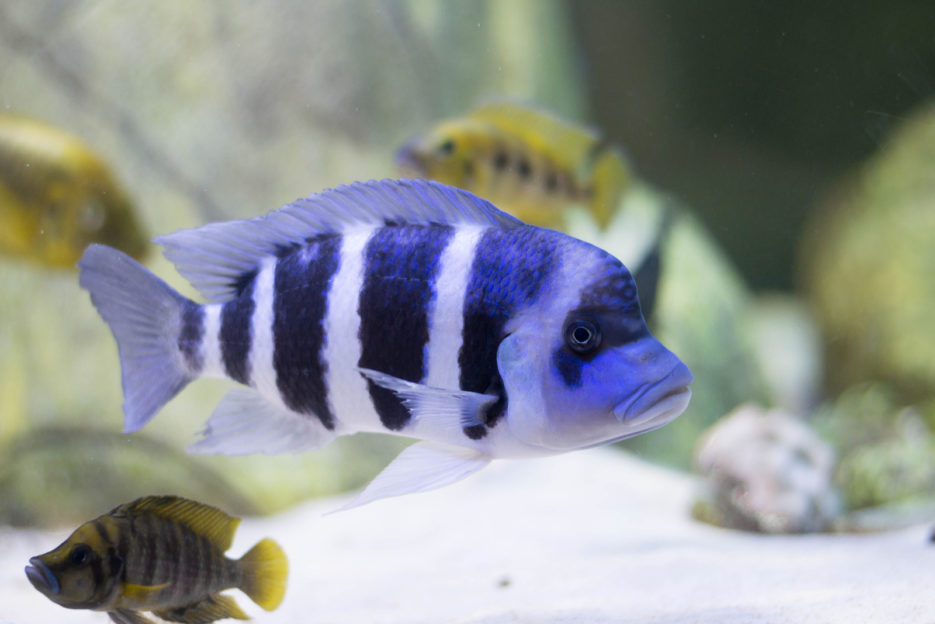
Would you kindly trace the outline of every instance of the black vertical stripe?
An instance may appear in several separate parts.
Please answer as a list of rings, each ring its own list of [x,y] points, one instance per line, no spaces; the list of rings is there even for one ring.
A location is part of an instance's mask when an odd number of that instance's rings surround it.
[[[206,583],[206,573],[204,545],[205,539],[203,536],[193,531],[189,530],[186,535],[188,565],[186,571],[185,577],[189,595],[200,595],[205,593]]]
[[[204,334],[204,308],[189,300],[185,300],[182,306],[180,331],[177,340],[177,345],[190,369],[194,372],[199,372],[203,366],[203,357],[201,347]]]
[[[96,531],[101,541],[103,548],[109,546],[111,541],[109,534],[101,518],[96,518],[92,524]]]
[[[111,554],[111,571],[122,580],[126,578],[128,569],[130,543],[131,539],[131,531],[127,528],[131,524],[127,521],[123,521],[116,532],[117,536],[117,543]]]
[[[310,240],[305,246],[286,250],[280,257],[275,268],[273,309],[274,363],[278,388],[285,405],[295,412],[317,416],[325,427],[330,430],[335,426],[334,416],[327,399],[326,375],[327,367],[323,354],[325,345],[324,322],[328,307],[328,298],[331,282],[339,266],[342,237],[335,235],[324,235]]]
[[[141,555],[143,566],[138,584],[147,586],[153,585],[159,561],[157,534],[148,516],[130,515],[131,530],[136,536],[135,542],[143,546]]]
[[[166,547],[163,556],[166,560],[168,565],[163,582],[168,582],[168,586],[162,592],[171,597],[177,599],[184,597],[187,588],[181,581],[186,563],[183,528],[175,521],[162,521],[162,525],[167,535]]]
[[[236,298],[225,303],[221,311],[220,344],[222,358],[227,375],[232,379],[246,385],[250,385],[249,357],[252,341],[251,322],[255,306],[253,296],[256,277],[256,270],[243,278],[243,285]]]
[[[502,398],[488,407],[485,422],[488,427],[493,426],[506,409],[507,403],[496,361],[497,348],[503,338],[506,323],[517,310],[535,300],[557,265],[557,245],[560,235],[545,229],[525,227],[507,230],[491,228],[483,234],[476,248],[465,297],[464,308],[463,342],[459,353],[460,389],[475,392],[497,394]],[[474,427],[464,431],[469,438],[476,439],[487,434]]]
[[[90,566],[92,574],[92,588],[101,588],[104,584],[105,577],[103,568],[104,564],[104,560],[100,558],[96,558],[91,561]]]
[[[402,225],[384,227],[374,233],[365,248],[364,280],[359,300],[361,356],[359,363],[361,367],[377,370],[408,381],[419,382],[425,376],[424,351],[429,339],[428,310],[436,292],[435,286],[440,256],[452,237],[453,229],[447,226]],[[391,430],[400,430],[409,422],[410,414],[399,398],[393,392],[368,381],[371,398],[384,426]]]
[[[212,556],[209,557],[208,564],[208,571],[207,577],[208,587],[215,591],[220,588],[224,587],[222,572],[226,569],[227,559],[212,547]]]

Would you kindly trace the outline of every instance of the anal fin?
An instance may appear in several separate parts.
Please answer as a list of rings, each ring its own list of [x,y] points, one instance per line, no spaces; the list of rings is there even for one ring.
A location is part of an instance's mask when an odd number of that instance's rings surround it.
[[[199,602],[175,608],[156,610],[152,612],[163,620],[174,622],[180,622],[184,624],[208,624],[217,620],[228,618],[246,620],[250,617],[241,610],[233,598],[218,594],[207,598]]]
[[[119,609],[114,611],[109,611],[108,615],[115,624],[156,624],[153,620],[145,616],[139,612],[126,609]]]
[[[335,434],[327,429],[316,416],[299,414],[270,403],[258,391],[248,388],[235,388],[225,395],[206,424],[202,439],[188,447],[189,452],[205,454],[217,453],[231,455],[258,453],[270,454],[302,452],[322,447],[334,439]]]
[[[463,479],[480,470],[490,463],[491,458],[479,451],[467,448],[420,442],[410,446],[403,451],[353,500],[336,511],[344,511],[383,498],[436,489]]]

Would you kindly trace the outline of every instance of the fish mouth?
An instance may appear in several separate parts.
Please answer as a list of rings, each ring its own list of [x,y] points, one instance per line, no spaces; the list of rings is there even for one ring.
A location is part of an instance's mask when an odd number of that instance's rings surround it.
[[[25,567],[25,572],[28,579],[35,588],[41,592],[56,595],[61,592],[61,587],[57,578],[51,570],[38,557],[34,557],[29,560],[30,565]]]
[[[694,378],[686,365],[680,362],[664,377],[614,408],[613,412],[620,422],[631,427],[638,427],[641,431],[645,428],[657,428],[672,421],[685,410],[692,396],[689,387]]]
[[[413,143],[407,143],[397,150],[395,156],[395,164],[403,176],[410,177],[424,177],[426,174],[426,168]]]

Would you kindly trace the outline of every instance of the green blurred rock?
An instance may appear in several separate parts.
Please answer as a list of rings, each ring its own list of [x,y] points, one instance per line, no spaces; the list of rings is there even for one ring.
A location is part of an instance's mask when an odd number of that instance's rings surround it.
[[[856,510],[890,505],[923,504],[935,503],[935,437],[926,421],[926,410],[901,404],[897,394],[883,384],[859,385],[844,392],[834,401],[819,408],[811,420],[817,431],[835,447],[839,459],[834,478],[849,509]]]
[[[823,331],[829,383],[837,391],[861,382],[880,380],[890,384],[907,403],[935,396],[935,208],[935,104],[929,104],[901,123],[878,155],[859,168],[830,196],[807,229],[801,252],[801,272],[808,296]]]
[[[849,505],[855,509],[877,506],[892,502],[901,502],[935,498],[935,444],[930,435],[926,435],[921,439],[892,439],[857,449],[842,459],[837,471],[837,481],[845,487]]]
[[[741,403],[766,400],[766,389],[752,339],[749,310],[753,298],[738,273],[699,221],[684,208],[659,191],[637,183],[626,193],[617,217],[605,232],[600,232],[583,213],[575,213],[569,216],[569,233],[600,246],[619,258],[634,272],[656,239],[668,210],[671,220],[661,242],[660,275],[654,314],[649,324],[654,334],[690,368],[695,378],[691,402],[685,413],[672,423],[657,431],[625,441],[622,445],[651,459],[685,469],[691,468],[693,447],[704,430]]]
[[[0,472],[0,523],[22,526],[67,527],[86,521],[116,506],[145,494],[174,493],[221,507],[239,516],[262,512],[241,489],[229,482],[198,459],[187,456],[179,450],[141,434],[126,438],[113,430],[67,427],[48,427],[33,430],[2,449],[4,459]]]

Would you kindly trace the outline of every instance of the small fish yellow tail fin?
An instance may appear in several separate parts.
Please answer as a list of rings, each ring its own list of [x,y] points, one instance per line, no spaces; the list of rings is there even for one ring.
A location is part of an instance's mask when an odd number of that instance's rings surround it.
[[[268,538],[260,541],[244,555],[239,561],[242,574],[241,590],[246,594],[257,604],[268,611],[275,610],[281,603],[284,597],[288,572],[288,561],[284,552],[276,542]]]
[[[608,144],[603,144],[599,152],[595,154],[592,168],[591,183],[592,195],[590,205],[591,212],[600,227],[604,229],[608,226],[617,210],[621,198],[629,183],[630,172],[624,158],[618,149]]]

